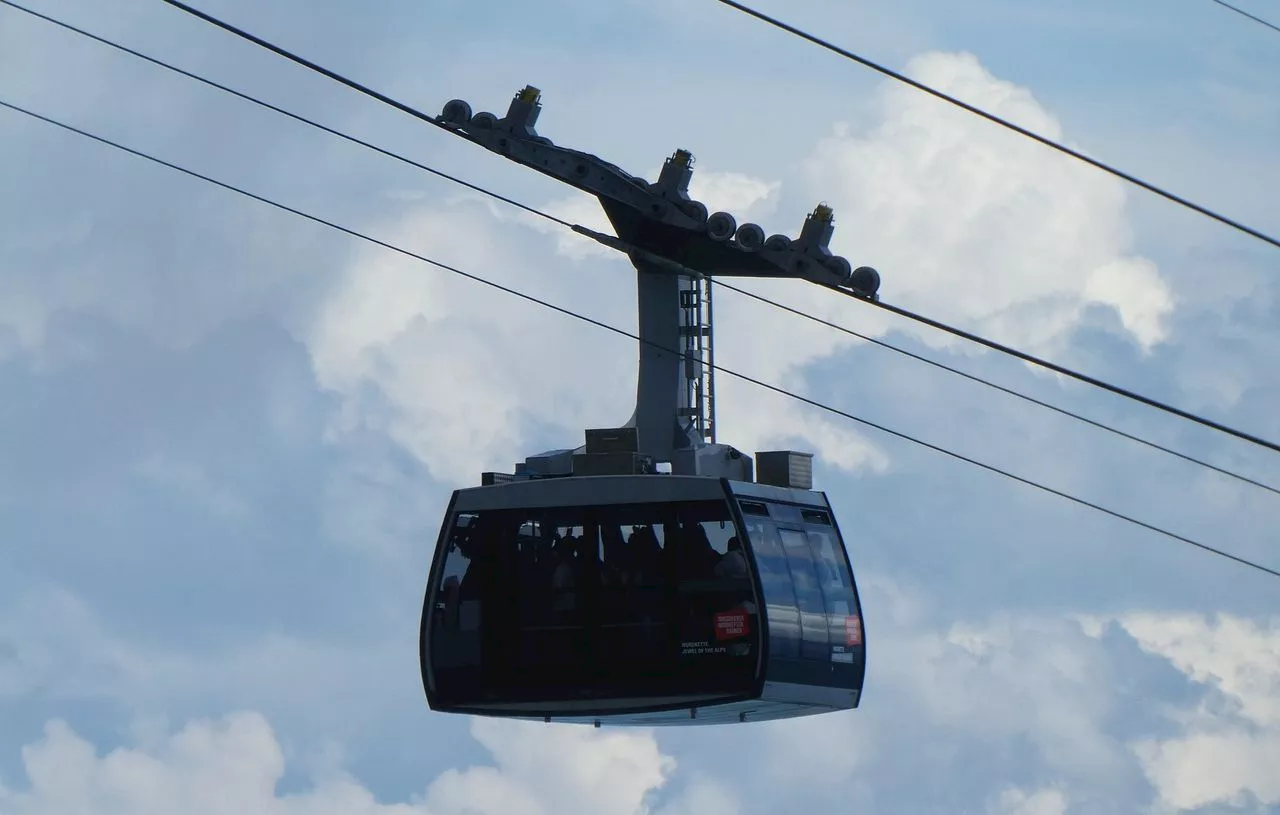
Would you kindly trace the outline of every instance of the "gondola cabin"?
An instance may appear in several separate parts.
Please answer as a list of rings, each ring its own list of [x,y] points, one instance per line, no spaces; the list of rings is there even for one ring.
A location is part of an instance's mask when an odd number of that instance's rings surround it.
[[[758,452],[759,478],[750,457],[716,439],[712,280],[716,276],[804,280],[872,301],[878,299],[879,272],[831,253],[834,211],[821,203],[806,217],[797,237],[774,234],[688,197],[694,156],[684,149],[669,156],[653,184],[589,153],[557,146],[534,130],[541,110],[540,91],[529,85],[515,95],[505,116],[473,111],[465,100],[449,101],[435,123],[485,148],[598,198],[615,236],[575,226],[575,230],[629,256],[636,272],[638,361],[635,411],[622,427],[587,429],[585,445],[527,457],[512,474],[486,474],[481,486],[455,491],[443,523],[426,591],[420,639],[421,671],[430,706],[437,711],[562,721],[647,725],[758,721],[849,709],[859,705],[866,664],[862,614],[849,560],[826,494],[812,490],[810,454],[785,451]]]
[[[458,490],[453,496],[441,531],[425,600],[420,641],[423,679],[430,707],[437,711],[547,720],[643,725],[724,723],[768,720],[858,707],[865,669],[865,644],[856,582],[834,516],[824,493],[699,475],[644,474],[531,479]]]

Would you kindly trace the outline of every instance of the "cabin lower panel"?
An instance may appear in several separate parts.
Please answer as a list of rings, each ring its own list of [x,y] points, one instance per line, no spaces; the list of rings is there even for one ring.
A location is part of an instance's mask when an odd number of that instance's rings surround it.
[[[559,723],[596,724],[614,726],[639,726],[706,725],[766,721],[854,709],[859,704],[860,690],[849,688],[766,681],[759,698],[729,699],[721,695],[650,696],[629,698],[562,700],[549,707],[546,703],[515,704],[508,702],[496,702],[492,704],[472,704],[452,709],[451,712]]]
[[[593,724],[599,722],[601,726],[625,726],[648,727],[713,725],[768,721],[834,712],[845,708],[818,703],[772,701],[761,698],[693,708],[684,707],[671,710],[599,716],[571,716],[549,717],[551,723]],[[538,721],[549,721],[543,717],[512,717]]]

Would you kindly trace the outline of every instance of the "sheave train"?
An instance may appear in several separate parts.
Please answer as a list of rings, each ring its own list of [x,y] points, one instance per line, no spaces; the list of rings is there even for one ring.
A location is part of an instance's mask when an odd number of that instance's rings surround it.
[[[640,345],[636,411],[622,427],[586,430],[584,445],[530,456],[510,473],[483,473],[480,486],[454,491],[442,525],[426,590],[420,637],[421,675],[432,710],[553,721],[644,725],[749,722],[857,708],[867,665],[865,635],[857,587],[840,529],[825,493],[811,489],[811,454],[792,451],[758,452],[754,458],[715,440],[711,275],[798,278],[876,298],[878,273],[831,254],[832,210],[820,204],[806,220],[798,238],[771,235],[688,198],[693,157],[682,149],[667,159],[654,184],[587,153],[556,146],[533,129],[541,107],[538,89],[527,87],[515,96],[505,117],[477,113],[459,99],[448,103],[436,120],[467,140],[598,197],[617,235],[577,231],[627,253],[636,267]]]

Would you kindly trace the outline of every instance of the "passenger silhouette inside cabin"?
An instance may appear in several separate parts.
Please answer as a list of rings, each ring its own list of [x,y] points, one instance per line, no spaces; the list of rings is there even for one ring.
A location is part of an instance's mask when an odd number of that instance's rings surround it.
[[[738,537],[734,536],[728,540],[726,553],[721,556],[714,570],[715,577],[728,578],[748,577],[747,563],[744,552]]]

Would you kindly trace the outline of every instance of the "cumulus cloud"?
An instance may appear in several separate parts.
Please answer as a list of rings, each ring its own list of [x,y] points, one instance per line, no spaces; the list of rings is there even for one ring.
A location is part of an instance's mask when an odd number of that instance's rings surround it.
[[[1135,750],[1163,804],[1178,811],[1191,811],[1216,803],[1240,806],[1247,805],[1251,798],[1267,806],[1280,802],[1280,732],[1255,734],[1237,730],[1210,733],[1200,730],[1175,739],[1142,742],[1135,745]]]
[[[1163,615],[1149,613],[1124,615],[1120,620],[1122,627],[1148,652],[1163,657],[1194,680],[1213,687],[1238,704],[1240,716],[1259,725],[1280,727],[1280,619],[1264,623],[1229,615],[1220,615],[1213,621],[1200,614]]]
[[[583,428],[621,424],[632,411],[634,388],[634,343],[602,337],[599,330],[439,269],[379,250],[359,248],[341,285],[336,287],[313,321],[308,340],[319,381],[344,399],[344,418],[334,433],[366,428],[387,433],[424,462],[436,478],[456,484],[475,483],[481,470],[510,468],[513,462],[537,451],[524,446],[543,425],[560,432],[549,440],[564,446],[580,444]],[[530,235],[503,233],[474,206],[448,210],[418,210],[378,234],[442,260],[457,262],[467,271],[630,327],[620,312],[627,298],[614,270],[548,269],[529,248]]]
[[[954,321],[1032,350],[1051,350],[1069,336],[1090,303],[1115,309],[1131,338],[1146,350],[1167,338],[1167,319],[1174,306],[1173,293],[1151,262],[1133,253],[1122,183],[979,118],[906,87],[887,83],[879,92],[877,121],[864,126],[843,125],[821,143],[806,163],[809,188],[826,189],[839,219],[835,242],[850,255],[882,269],[885,297],[945,321]],[[914,57],[906,70],[914,78],[1047,137],[1062,141],[1064,127],[1027,89],[992,76],[972,54],[934,53]],[[931,343],[948,341],[928,334]]]
[[[650,733],[619,730],[599,730],[582,726],[554,726],[535,723],[473,719],[471,734],[492,753],[500,772],[509,776],[524,799],[537,802],[537,812],[582,811],[618,815],[640,812],[649,795],[663,787],[677,767],[674,758],[664,755]],[[429,801],[443,800],[447,797],[456,805],[444,811],[465,812],[466,789],[484,790],[483,777],[469,776],[470,770],[460,774],[450,772],[434,783]]]
[[[265,721],[255,714],[241,714],[218,723],[196,722],[169,738],[153,752],[121,748],[99,758],[93,745],[77,735],[61,720],[47,724],[43,740],[23,747],[23,762],[30,787],[25,793],[0,789],[0,803],[13,815],[50,815],[67,812],[124,813],[135,815],[182,811],[208,814],[276,810],[274,788],[285,767],[281,750]],[[323,799],[299,800],[301,812],[324,812]]]
[[[963,620],[907,585],[869,574],[861,587],[874,647],[862,708],[852,712],[729,729],[710,728],[655,738],[648,731],[471,719],[470,735],[493,761],[456,762],[401,803],[427,815],[501,812],[724,813],[762,812],[785,800],[824,806],[835,800],[908,801],[923,807],[961,798],[997,814],[1060,815],[1070,805],[1107,813],[1138,805],[1148,793],[1134,781],[1147,777],[1163,803],[1185,809],[1251,794],[1266,802],[1277,796],[1271,773],[1279,746],[1273,712],[1277,633],[1246,621],[1230,619],[1223,629],[1189,617],[1150,614],[1122,617],[1119,624],[1134,638],[1104,639],[1110,619],[1047,614],[998,614]],[[192,722],[174,736],[150,719],[135,727],[136,745],[99,757],[88,743],[57,722],[23,753],[27,787],[0,796],[0,812],[38,815],[75,809],[75,795],[109,803],[92,812],[152,812],[234,782],[233,803],[259,811],[329,812],[331,805],[381,813],[368,782],[358,783],[342,769],[341,753],[305,764],[314,784],[307,792],[279,793],[285,759],[299,754],[298,733],[310,742],[353,728],[351,700],[360,699],[359,718],[383,722],[422,702],[411,662],[395,647],[310,643],[273,636],[247,647],[216,654],[162,652],[123,638],[99,624],[72,596],[54,592],[0,614],[0,703],[113,699],[138,712],[191,709],[179,701],[212,697],[212,709],[233,709],[251,701],[294,735],[284,750],[259,714]],[[1156,717],[1169,709],[1168,695],[1122,663],[1126,641],[1154,658],[1192,667],[1217,687],[1230,688],[1234,706],[1200,704],[1174,713],[1167,738],[1128,740],[1115,726],[1131,716]],[[431,739],[406,741],[424,752],[443,739],[439,760],[457,756],[465,718],[416,715],[412,727],[431,727]],[[965,778],[962,792],[947,784],[920,788],[919,777]]]
[[[1106,680],[1111,670],[1106,653],[1094,645],[1077,624],[1068,619],[1046,615],[998,615],[988,619],[956,622],[939,630],[933,626],[901,630],[879,648],[881,682],[906,698],[901,701],[918,709],[922,719],[937,727],[1004,749],[1012,743],[1024,743],[1036,750],[1042,763],[1060,774],[1106,784],[1123,764],[1124,750],[1105,730],[1117,701]]]
[[[493,754],[496,764],[446,771],[410,801],[384,804],[350,775],[334,767],[313,777],[308,790],[282,794],[278,788],[286,770],[285,753],[263,715],[245,711],[214,720],[194,720],[172,735],[153,736],[142,745],[116,748],[104,755],[62,721],[49,722],[42,739],[21,749],[26,789],[0,789],[0,809],[8,815],[60,815],[73,812],[106,815],[158,815],[184,811],[204,815],[237,815],[248,812],[285,815],[543,815],[573,810],[611,815],[634,815],[644,811],[646,798],[665,784],[675,762],[660,752],[649,733],[608,733],[562,725],[535,727],[507,722],[477,722],[472,732]],[[713,793],[699,787],[687,802],[675,801],[671,812],[686,812]]]
[[[1280,803],[1280,654],[1280,619],[1265,623],[1221,614],[1214,622],[1201,615],[1164,615],[1147,613],[1121,616],[1119,624],[1147,652],[1165,659],[1209,692],[1193,708],[1177,710],[1172,714],[1183,724],[1183,732],[1174,738],[1139,740],[1133,747],[1164,804],[1177,810],[1192,810],[1216,803],[1245,803],[1249,795],[1267,806]]]
[[[676,800],[669,802],[656,811],[656,815],[740,815],[744,811],[741,803],[730,785],[707,777],[697,777],[690,783]]]
[[[862,582],[870,641],[867,685],[860,708],[853,712],[761,726],[758,777],[784,791],[782,797],[804,794],[805,807],[822,809],[856,797],[871,809],[893,806],[912,811],[933,811],[935,807],[987,809],[993,813],[1062,815],[1075,789],[1112,800],[1115,807],[1092,810],[1121,812],[1135,801],[1130,783],[1141,776],[1136,760],[1111,730],[1126,703],[1113,680],[1115,668],[1109,649],[1085,633],[1078,622],[1061,615],[993,615],[976,619],[956,619],[944,603],[929,599],[911,587],[877,576]],[[922,778],[949,780],[922,785]]]
[[[1020,789],[1010,789],[1003,792],[989,810],[994,815],[1063,815],[1067,812],[1068,797],[1057,789],[1046,789],[1036,790],[1030,793]]]

